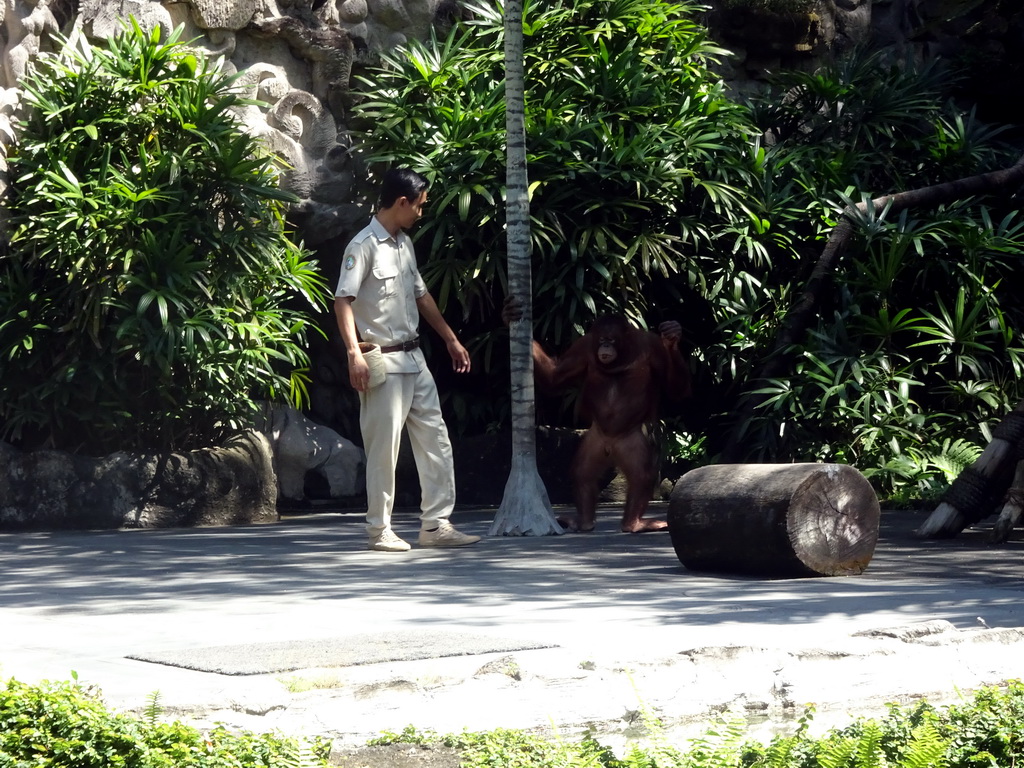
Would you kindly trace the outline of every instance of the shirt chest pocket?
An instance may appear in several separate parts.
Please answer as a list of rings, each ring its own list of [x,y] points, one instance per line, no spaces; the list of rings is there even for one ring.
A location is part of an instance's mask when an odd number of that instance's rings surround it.
[[[399,273],[399,267],[396,259],[389,254],[385,257],[382,253],[375,261],[372,272],[379,298],[390,298],[395,296],[397,289],[397,280]]]

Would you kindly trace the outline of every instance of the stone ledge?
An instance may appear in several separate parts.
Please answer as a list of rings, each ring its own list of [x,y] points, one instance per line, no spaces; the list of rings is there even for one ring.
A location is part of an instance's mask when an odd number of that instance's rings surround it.
[[[267,522],[277,520],[277,486],[268,439],[258,433],[248,432],[221,446],[184,453],[157,455],[117,453],[95,459],[58,451],[22,452],[5,443],[0,445],[0,530],[154,528]]]

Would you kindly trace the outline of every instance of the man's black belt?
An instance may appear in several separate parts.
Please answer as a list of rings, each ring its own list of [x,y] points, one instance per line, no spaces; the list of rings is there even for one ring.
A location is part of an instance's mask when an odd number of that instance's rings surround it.
[[[410,351],[417,349],[420,345],[418,337],[398,344],[387,346],[381,346],[381,353],[388,353]]]

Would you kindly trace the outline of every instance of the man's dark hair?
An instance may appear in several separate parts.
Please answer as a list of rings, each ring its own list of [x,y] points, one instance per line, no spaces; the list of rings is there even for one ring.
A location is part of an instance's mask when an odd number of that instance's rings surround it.
[[[408,168],[392,168],[386,172],[382,181],[380,196],[380,208],[390,208],[399,198],[404,197],[414,202],[429,186],[427,179],[418,173]]]

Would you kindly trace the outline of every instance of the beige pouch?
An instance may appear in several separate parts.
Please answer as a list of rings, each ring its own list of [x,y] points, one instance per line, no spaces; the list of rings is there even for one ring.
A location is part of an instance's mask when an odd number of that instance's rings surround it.
[[[359,342],[359,348],[369,368],[369,388],[373,388],[383,383],[385,379],[385,372],[383,356],[379,345],[366,342]]]

